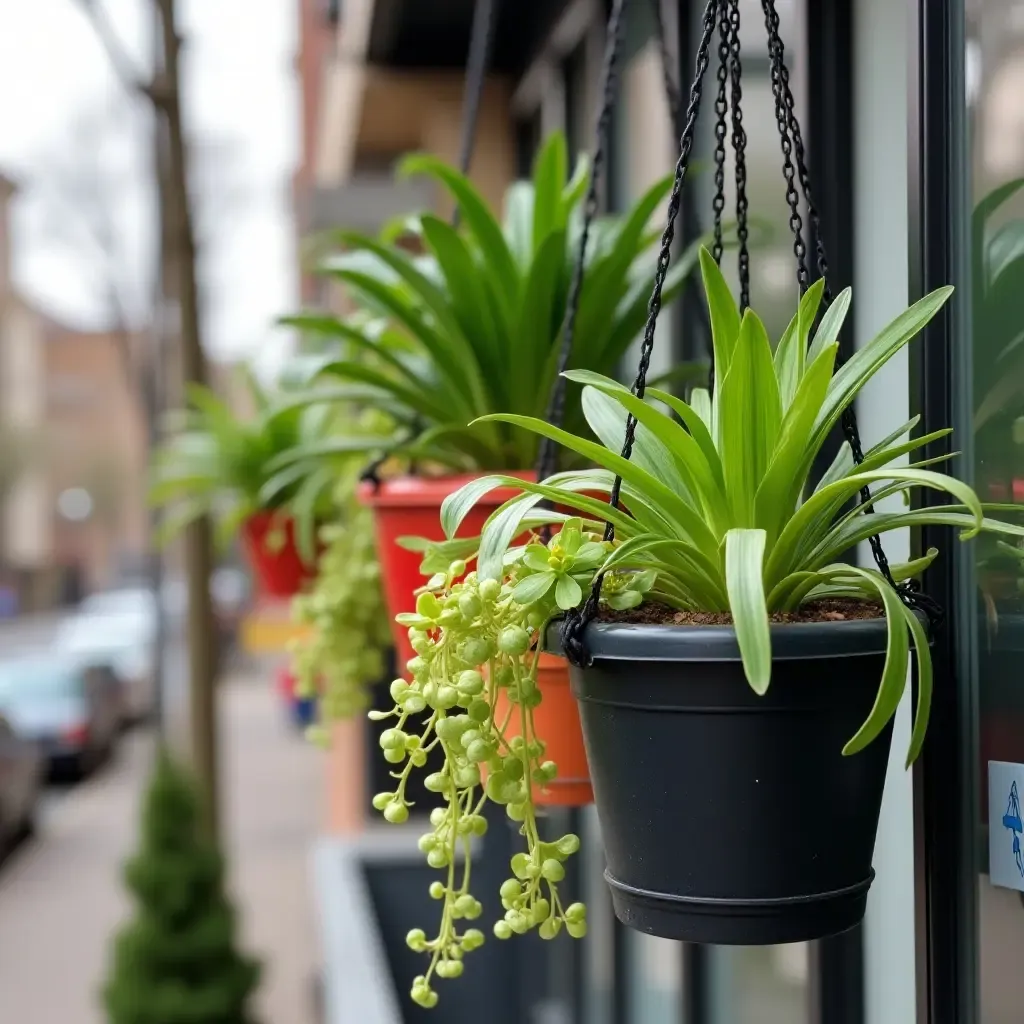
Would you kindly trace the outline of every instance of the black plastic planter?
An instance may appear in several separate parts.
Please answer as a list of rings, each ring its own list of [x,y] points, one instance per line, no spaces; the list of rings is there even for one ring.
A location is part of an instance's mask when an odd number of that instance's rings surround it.
[[[891,725],[864,751],[845,758],[840,751],[870,713],[885,663],[886,624],[880,620],[774,625],[772,680],[766,696],[758,697],[747,684],[732,628],[591,624],[585,634],[593,665],[571,671],[573,691],[578,700],[606,854],[606,874],[617,918],[629,927],[670,939],[723,944],[773,944],[815,939],[844,931],[862,920],[873,873],[871,864],[891,740]],[[557,650],[557,629],[553,628],[548,641]]]

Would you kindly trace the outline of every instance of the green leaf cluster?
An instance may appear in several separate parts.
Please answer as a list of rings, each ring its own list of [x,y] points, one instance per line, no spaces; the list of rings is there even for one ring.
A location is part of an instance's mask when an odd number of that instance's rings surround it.
[[[389,621],[381,587],[380,568],[376,551],[372,513],[357,501],[355,475],[350,472],[339,484],[335,493],[336,508],[333,520],[319,530],[324,547],[317,564],[317,575],[310,591],[293,599],[293,621],[311,628],[309,635],[293,643],[292,664],[300,694],[319,694],[319,722],[313,737],[326,740],[324,725],[366,709],[369,700],[368,687],[382,678],[385,668],[385,653],[391,644]]]
[[[236,917],[224,893],[223,861],[215,846],[204,837],[199,816],[199,798],[194,782],[164,754],[159,755],[144,804],[141,848],[125,867],[125,880],[136,901],[135,917],[121,929],[114,942],[111,972],[102,994],[110,1024],[252,1024],[251,1002],[261,973],[258,962],[239,953],[235,948]]]
[[[536,539],[508,552],[508,570],[501,580],[482,578],[459,557],[430,579],[418,595],[415,611],[398,615],[416,655],[406,665],[408,676],[391,682],[392,710],[371,713],[371,718],[394,720],[379,739],[385,761],[394,766],[395,789],[375,794],[373,804],[389,823],[402,824],[409,819],[406,785],[412,772],[426,767],[428,754],[440,746],[444,767],[426,776],[424,786],[445,799],[430,815],[431,828],[418,842],[429,866],[443,874],[429,886],[431,896],[441,902],[439,929],[432,939],[417,927],[406,937],[409,948],[430,956],[424,973],[412,980],[411,997],[428,1008],[438,1003],[434,980],[460,977],[465,956],[484,943],[484,932],[461,924],[478,920],[484,906],[470,891],[473,837],[485,834],[488,820],[480,813],[487,800],[505,807],[526,845],[510,859],[511,876],[499,888],[503,916],[493,923],[492,934],[500,940],[533,931],[547,941],[563,933],[579,939],[587,932],[585,905],[563,903],[558,886],[565,876],[564,862],[579,850],[579,838],[571,833],[552,841],[541,838],[534,789],[551,783],[558,771],[535,727],[535,712],[545,699],[537,675],[539,657],[537,641],[551,617],[581,598],[581,585],[609,555],[596,523],[556,512],[545,514],[550,521],[561,521],[561,527],[545,544]],[[653,580],[648,573],[624,573],[618,593],[636,604]],[[443,544],[428,550],[428,558],[439,558]]]
[[[905,689],[910,646],[917,652],[919,692],[909,760],[920,752],[928,719],[933,678],[925,628],[879,572],[838,562],[852,546],[876,534],[927,524],[959,526],[965,540],[984,530],[1024,537],[1023,529],[987,517],[972,488],[927,466],[942,459],[920,459],[920,449],[950,432],[943,430],[908,440],[916,418],[867,451],[859,466],[845,443],[814,490],[808,485],[812,464],[830,431],[867,382],[920,332],[947,300],[953,289],[941,288],[909,307],[837,370],[837,339],[852,297],[846,289],[818,321],[823,283],[811,285],[774,351],[761,321],[751,309],[741,315],[714,259],[703,249],[700,258],[713,333],[715,361],[714,393],[695,388],[688,403],[653,386],[642,399],[617,382],[592,371],[572,370],[568,376],[583,386],[582,409],[599,443],[528,416],[501,414],[487,417],[552,439],[598,468],[559,474],[537,485],[498,475],[476,481],[450,497],[442,509],[442,524],[450,537],[478,498],[496,485],[513,486],[523,492],[492,513],[481,537],[479,572],[496,579],[504,572],[502,554],[521,530],[523,518],[545,500],[615,524],[616,545],[596,572],[627,570],[655,575],[648,597],[678,610],[731,612],[748,682],[760,694],[769,686],[772,667],[770,613],[789,611],[822,598],[848,598],[879,603],[888,622],[887,658],[875,705],[844,751],[856,753],[880,733],[893,714]],[[848,508],[866,485],[880,498],[922,489],[947,493],[954,503],[893,512]],[[910,564],[892,567],[896,582],[921,573],[936,555],[934,551]],[[631,460],[620,456],[627,416],[638,420]],[[622,478],[621,508],[613,509],[598,496],[609,494],[616,473]]]
[[[244,418],[210,388],[194,385],[187,390],[188,405],[177,428],[153,456],[150,501],[168,508],[161,533],[165,541],[198,517],[214,517],[219,542],[228,543],[248,516],[264,509],[295,517],[298,548],[308,563],[315,558],[315,530],[331,508],[331,493],[337,478],[339,459],[360,458],[368,445],[380,444],[386,435],[373,432],[381,427],[382,414],[371,412],[360,420],[351,413],[353,399],[362,395],[350,388],[318,390],[287,388],[271,391],[263,388],[248,369],[242,372],[254,414]],[[338,440],[339,422],[344,422],[350,438]],[[390,420],[383,419],[384,429],[391,429]],[[297,459],[291,455],[298,451],[306,453]],[[321,450],[330,442],[330,452]]]
[[[378,239],[349,231],[332,231],[325,241],[340,250],[320,259],[320,272],[343,285],[364,315],[356,320],[305,312],[283,320],[316,338],[318,351],[337,350],[320,358],[314,379],[321,384],[340,381],[366,389],[368,403],[389,412],[397,426],[388,450],[453,469],[527,469],[535,463],[537,440],[498,421],[479,419],[495,411],[542,417],[555,381],[567,300],[582,227],[582,204],[591,174],[586,160],[581,158],[570,178],[565,137],[557,133],[549,137],[534,165],[532,180],[515,183],[507,193],[503,222],[494,215],[466,176],[430,155],[409,156],[399,173],[428,175],[447,191],[460,208],[462,228],[457,230],[431,213],[403,219],[400,227]],[[623,215],[598,218],[591,229],[570,365],[611,374],[644,325],[657,232],[648,223],[671,187],[671,177],[660,180]],[[676,297],[696,264],[696,246],[674,261],[663,292],[666,303]],[[566,404],[569,429],[585,429],[574,394]],[[299,447],[293,455],[300,459],[310,450]]]

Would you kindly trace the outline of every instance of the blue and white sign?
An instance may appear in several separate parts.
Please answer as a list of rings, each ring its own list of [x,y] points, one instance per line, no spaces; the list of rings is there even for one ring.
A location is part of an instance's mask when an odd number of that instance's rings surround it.
[[[1024,764],[995,761],[990,761],[988,766],[989,798],[989,842],[990,880],[993,885],[1024,891],[1024,821],[1021,801],[1024,796]]]

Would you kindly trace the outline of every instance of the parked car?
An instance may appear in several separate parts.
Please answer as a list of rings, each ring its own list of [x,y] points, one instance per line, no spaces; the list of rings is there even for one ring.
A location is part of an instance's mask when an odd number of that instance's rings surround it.
[[[122,684],[124,696],[122,725],[148,719],[154,711],[155,701],[154,640],[155,618],[143,603],[134,606],[113,604],[106,608],[89,607],[65,620],[57,630],[55,644],[58,652],[108,665]]]
[[[0,852],[6,851],[18,839],[31,832],[37,800],[42,786],[44,762],[39,745],[18,735],[6,717],[0,714]]]
[[[0,663],[0,713],[4,714],[18,737],[38,745],[53,774],[81,777],[88,774],[113,753],[122,721],[124,700],[122,686],[110,667],[64,654],[52,654],[23,658]]]

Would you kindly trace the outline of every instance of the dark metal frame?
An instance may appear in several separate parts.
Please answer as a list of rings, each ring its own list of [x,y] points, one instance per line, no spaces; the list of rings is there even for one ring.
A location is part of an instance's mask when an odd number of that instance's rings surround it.
[[[928,742],[915,772],[915,810],[918,1018],[922,1024],[967,1024],[977,1019],[976,964],[977,888],[974,811],[976,807],[976,699],[972,685],[973,639],[962,612],[973,607],[971,566],[949,528],[925,528],[919,535],[920,548],[935,546],[947,554],[925,576],[927,591],[947,609],[947,623],[936,638],[933,656],[936,675]],[[927,342],[912,348],[913,410],[922,414],[922,431],[934,430],[937,424],[954,426],[959,445],[970,444],[970,333],[964,320],[969,306],[969,276],[963,264],[968,248],[962,238],[962,215],[967,206],[963,0],[938,4],[924,0],[909,0],[913,29],[910,44],[913,71],[909,122],[910,300],[952,281],[959,293],[927,329]],[[955,476],[966,462],[963,456],[952,465]],[[940,454],[947,440],[927,454]]]

